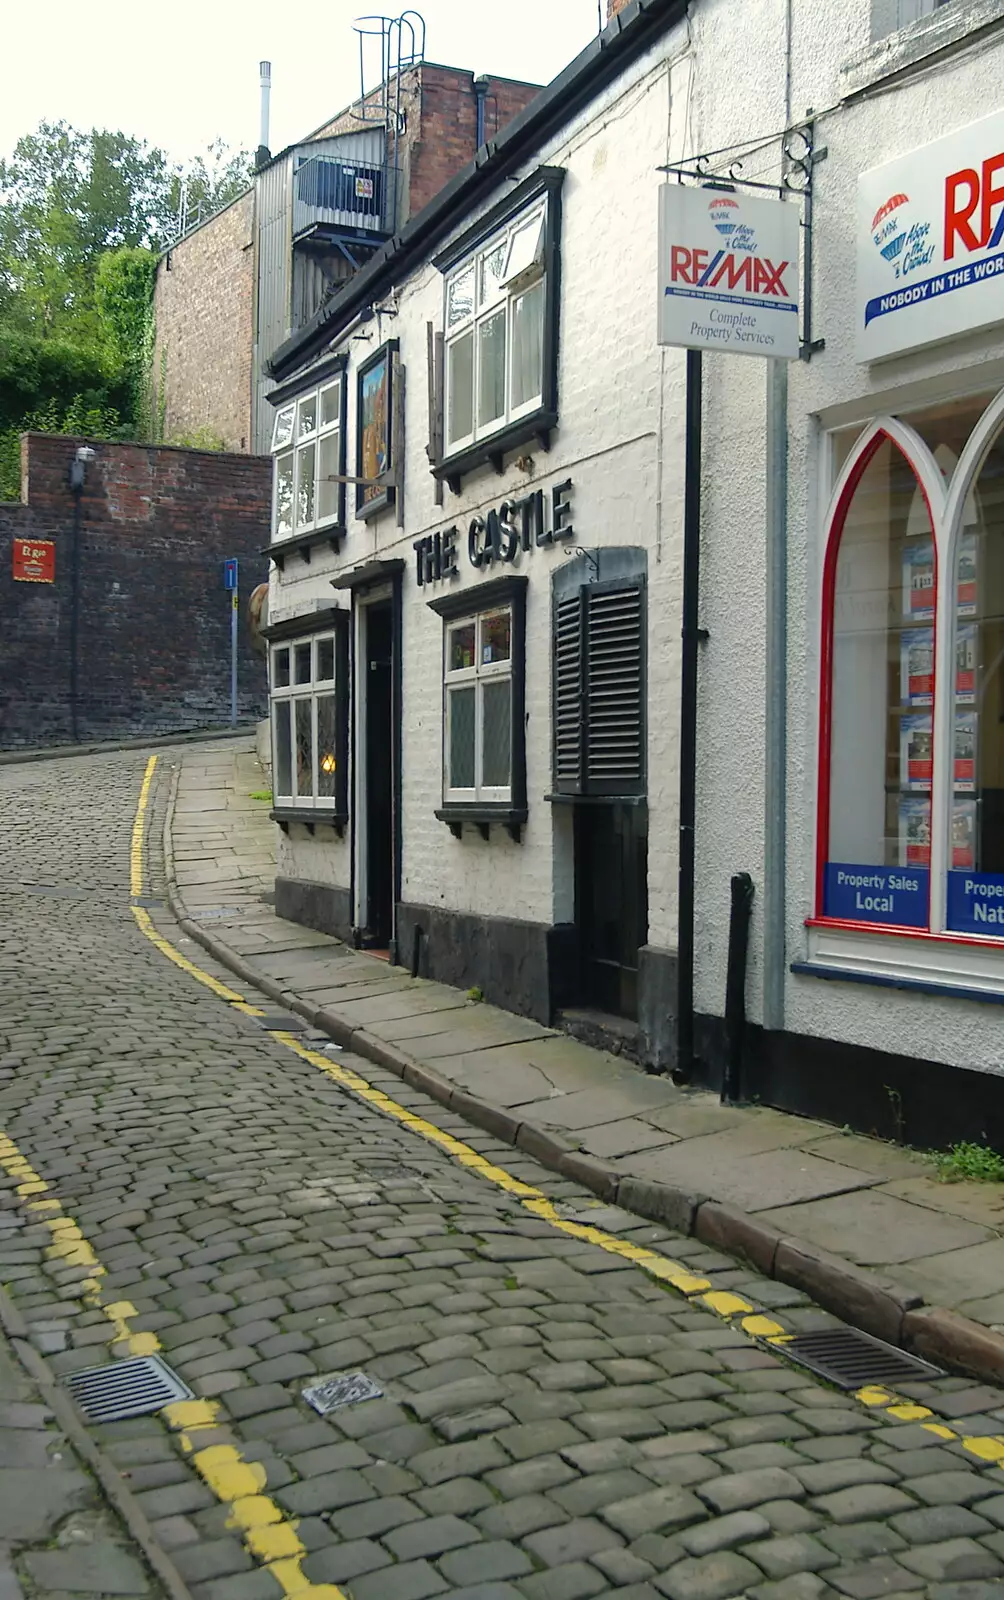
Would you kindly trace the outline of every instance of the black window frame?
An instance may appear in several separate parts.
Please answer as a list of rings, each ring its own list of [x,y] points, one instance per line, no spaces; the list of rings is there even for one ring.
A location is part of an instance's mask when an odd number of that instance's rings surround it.
[[[465,823],[476,826],[485,840],[489,839],[491,823],[502,825],[517,843],[528,817],[526,782],[526,605],[529,580],[525,575],[509,575],[449,593],[427,602],[429,608],[443,620],[443,634],[440,679],[441,705],[441,806],[434,811],[437,819],[445,823],[458,839]],[[484,613],[494,611],[507,606],[511,614],[511,775],[509,802],[459,801],[446,799],[446,705],[447,651],[450,627],[459,621],[476,619]]]
[[[282,805],[277,803],[275,785],[276,773],[274,704],[277,699],[287,704],[294,695],[275,695],[270,681],[269,699],[269,734],[272,759],[273,802],[269,817],[287,832],[291,822],[303,823],[312,833],[317,825],[332,826],[340,835],[349,819],[348,779],[350,668],[349,663],[350,614],[347,608],[329,607],[312,613],[284,619],[261,631],[267,642],[270,680],[274,648],[288,646],[292,662],[297,644],[312,643],[319,635],[332,634],[334,639],[334,676],[332,692],[335,699],[335,792],[328,803]],[[312,700],[327,692],[313,681],[309,693]]]
[[[313,393],[320,397],[320,392],[338,378],[340,382],[338,474],[344,479],[347,469],[348,378],[347,373],[348,359],[345,354],[338,354],[323,361],[270,393],[266,398],[276,411],[290,403],[295,404]],[[338,486],[336,511],[334,517],[313,525],[310,529],[283,539],[270,541],[259,553],[268,556],[280,572],[284,572],[286,561],[296,555],[309,566],[314,549],[326,546],[337,555],[346,532],[346,485],[343,480]],[[269,452],[273,470],[269,518],[270,534],[274,525],[275,511],[275,473],[278,453],[273,445]],[[295,453],[295,435],[290,445]],[[315,496],[317,483],[315,474]]]
[[[544,306],[542,353],[542,390],[540,407],[495,432],[446,455],[444,415],[442,428],[433,430],[443,453],[431,464],[431,473],[459,494],[464,476],[486,464],[501,472],[506,454],[534,440],[545,450],[550,449],[550,437],[559,420],[559,370],[561,270],[562,189],[566,174],[565,168],[540,167],[432,260],[444,277],[444,303],[446,277],[510,221],[543,197],[546,203],[543,250]],[[445,403],[445,372],[441,372],[438,387],[441,403]],[[442,329],[445,341],[445,306]]]

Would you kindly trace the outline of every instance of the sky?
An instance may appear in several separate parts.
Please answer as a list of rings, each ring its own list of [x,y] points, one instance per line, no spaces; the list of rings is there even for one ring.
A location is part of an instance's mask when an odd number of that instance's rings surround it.
[[[193,157],[219,136],[233,148],[255,149],[259,137],[259,59],[272,60],[271,147],[274,152],[302,137],[358,95],[360,48],[351,24],[365,9],[366,0],[324,0],[312,7],[268,0],[169,0],[168,5],[137,5],[135,0],[93,0],[89,8],[66,0],[48,0],[43,4],[11,4],[4,26],[4,92],[0,100],[0,157],[9,155],[17,139],[44,120],[64,120],[79,128],[104,127],[142,138],[178,161]],[[422,0],[428,59],[473,70],[546,83],[596,34],[599,0],[505,0],[504,8],[489,0]]]

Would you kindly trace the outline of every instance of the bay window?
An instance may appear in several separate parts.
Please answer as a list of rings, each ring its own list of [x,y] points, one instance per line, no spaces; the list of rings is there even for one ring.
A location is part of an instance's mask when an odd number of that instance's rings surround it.
[[[812,925],[934,934],[963,944],[1004,938],[1004,395],[980,396],[835,435],[839,473],[830,514],[824,577],[816,919]],[[957,977],[967,958],[952,956]],[[991,982],[984,962],[980,984]]]
[[[490,821],[499,821],[516,831],[526,817],[524,718],[524,655],[526,578],[513,576],[484,583],[472,592],[456,592],[429,603],[444,618],[443,698],[443,805],[436,815],[459,833],[464,820],[479,824],[486,835]]]
[[[344,824],[347,805],[347,693],[348,682],[347,613],[335,610],[309,618],[291,619],[266,630],[270,651],[270,710],[272,739],[273,819],[285,824],[293,820]]]
[[[314,533],[321,539],[332,529],[344,526],[345,486],[340,480],[345,474],[344,433],[344,376],[340,370],[317,387],[278,406],[273,423],[272,452],[274,462],[272,532],[273,544],[299,540]]]
[[[558,248],[562,170],[542,169],[439,256],[435,263],[444,272],[444,324],[442,456],[433,469],[447,478],[553,426],[557,419],[556,368],[559,259]]]

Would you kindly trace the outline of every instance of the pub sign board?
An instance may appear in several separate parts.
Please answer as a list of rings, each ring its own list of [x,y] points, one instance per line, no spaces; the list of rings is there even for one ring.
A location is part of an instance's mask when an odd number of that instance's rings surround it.
[[[660,189],[658,337],[660,344],[792,360],[799,356],[799,212],[796,203],[749,197],[716,189],[667,184]]]
[[[856,328],[858,360],[868,363],[1004,321],[1004,112],[997,112],[860,175],[858,186]]]
[[[50,540],[34,540],[15,537],[12,544],[12,574],[15,581],[42,583],[55,583],[55,542]]]

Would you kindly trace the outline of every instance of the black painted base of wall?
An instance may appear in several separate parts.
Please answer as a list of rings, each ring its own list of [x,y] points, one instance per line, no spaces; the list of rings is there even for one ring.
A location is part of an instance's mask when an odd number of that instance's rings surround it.
[[[275,881],[275,909],[277,915],[338,938],[351,944],[353,939],[350,891],[346,888],[305,880],[277,877]]]
[[[477,987],[486,1001],[549,1025],[555,1010],[570,1000],[575,969],[576,933],[571,925],[552,926],[514,919],[480,916],[420,904],[398,903],[396,937],[399,962],[411,966],[418,931],[418,974],[466,990]]]
[[[962,1140],[985,1142],[998,1150],[1004,1148],[1004,1075],[899,1055],[829,1039],[786,1032],[766,1032],[758,1025],[748,1026],[740,1097],[921,1149],[943,1150]],[[723,1017],[699,1016],[695,1036],[701,1066],[694,1081],[718,1090],[727,1052]]]

